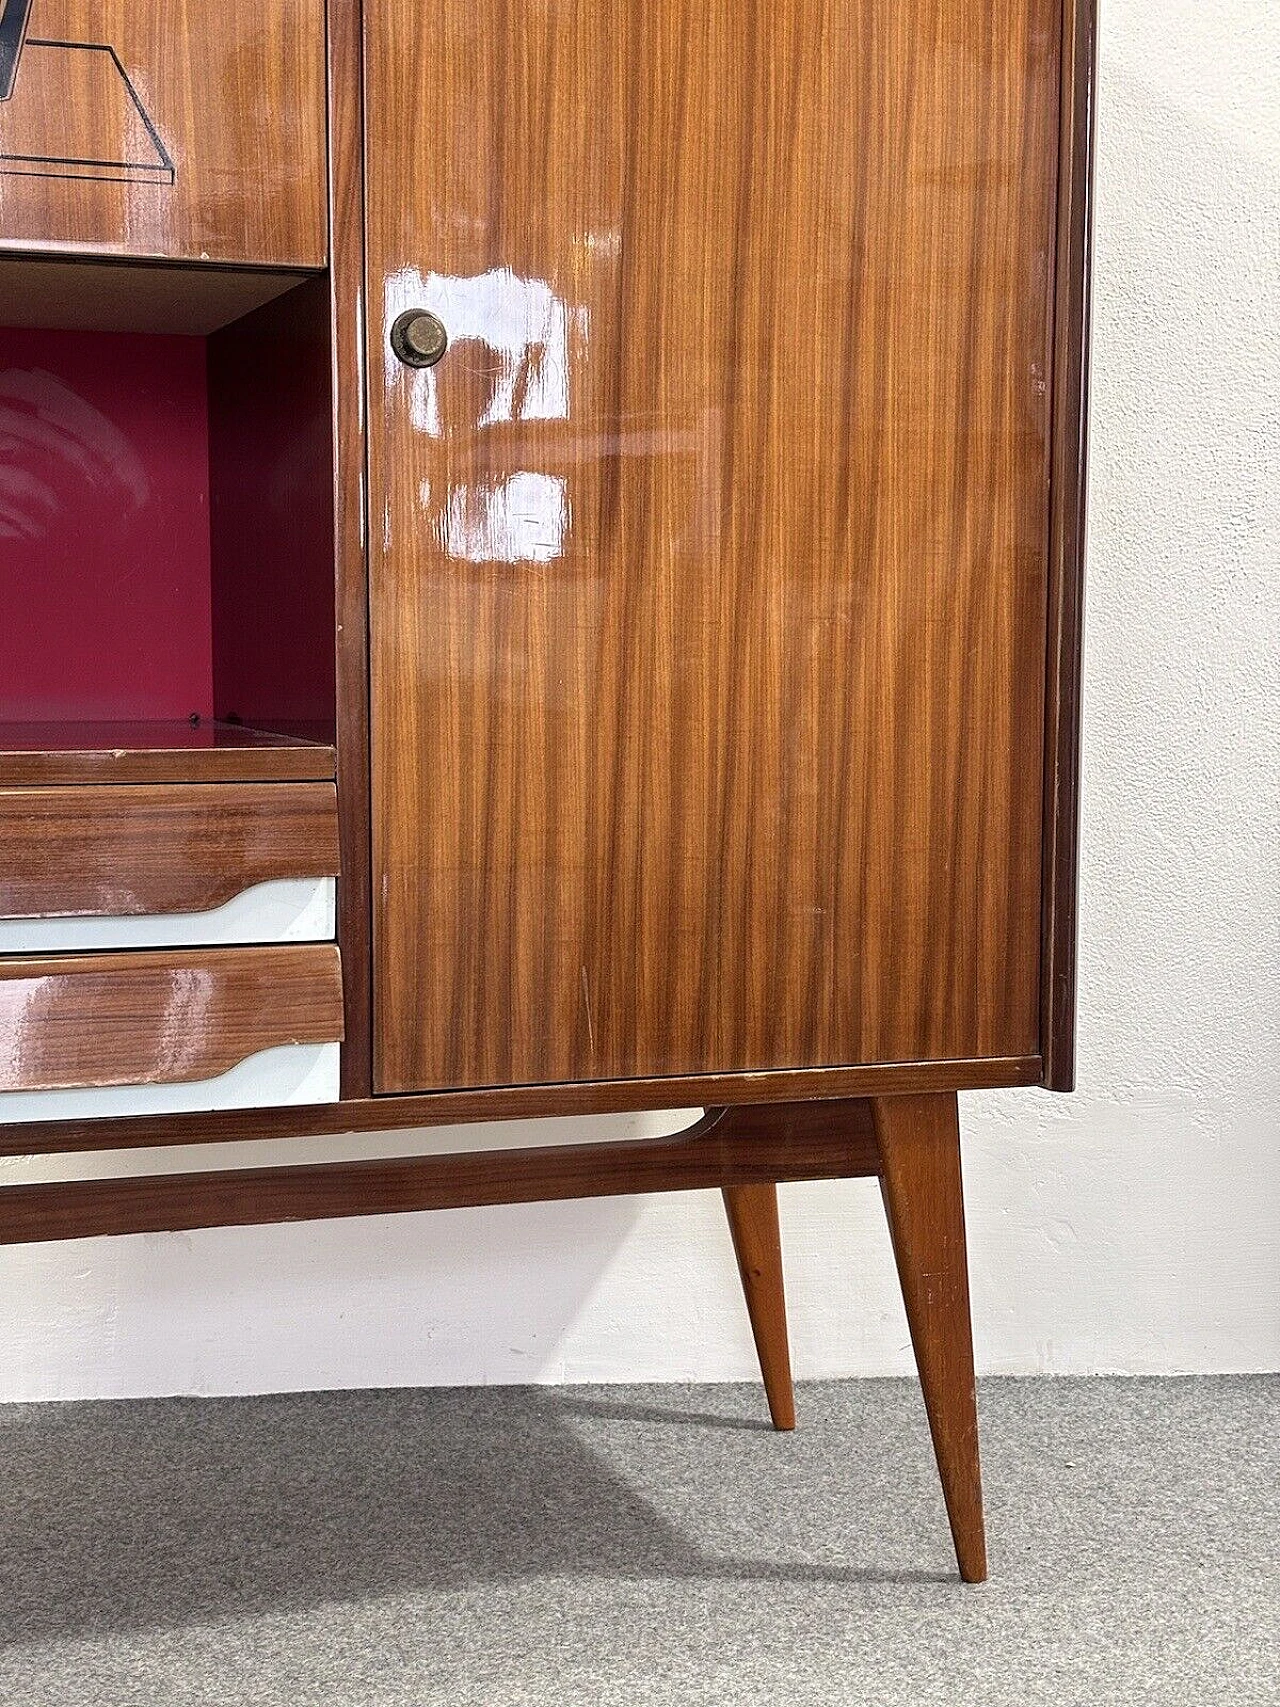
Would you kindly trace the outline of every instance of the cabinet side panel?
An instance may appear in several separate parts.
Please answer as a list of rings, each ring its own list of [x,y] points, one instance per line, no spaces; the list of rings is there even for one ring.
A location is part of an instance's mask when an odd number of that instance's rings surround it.
[[[329,0],[329,132],[335,483],[334,533],[337,631],[338,785],[342,878],[339,887],[339,934],[342,947],[346,1032],[342,1058],[343,1097],[368,1097],[372,1089],[372,1046],[367,508],[362,29],[362,0]]]
[[[1096,12],[1094,0],[1065,0],[1055,339],[1054,344],[1052,498],[1050,524],[1042,1021],[1045,1086],[1067,1092],[1075,1086],[1075,1048],[1080,742],[1088,439],[1089,321],[1095,108]]]
[[[208,342],[214,715],[266,729],[301,728],[319,739],[332,740],[335,716],[335,594],[333,504],[333,432],[329,287],[324,277],[311,279],[212,335]]]
[[[1057,160],[1059,7],[1055,0],[998,0],[978,10],[932,0],[628,0],[616,6],[434,0],[366,14],[376,1041],[381,1091],[1038,1053],[1051,269]],[[390,324],[410,307],[437,313],[452,341],[439,366],[411,371],[389,355]]]

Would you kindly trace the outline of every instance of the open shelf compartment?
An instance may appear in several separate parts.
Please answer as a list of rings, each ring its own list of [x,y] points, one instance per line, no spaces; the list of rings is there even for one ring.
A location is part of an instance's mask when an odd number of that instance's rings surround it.
[[[5,780],[230,780],[331,776],[336,713],[330,293],[327,273],[298,278],[267,302],[258,295],[264,275],[246,270],[241,302],[226,293],[229,269],[163,268],[163,303],[140,287],[132,294],[139,319],[163,308],[148,330],[114,328],[120,280],[145,281],[147,270],[80,262],[57,271],[40,262],[8,260],[8,277],[27,281],[0,304],[24,324],[0,324],[0,414],[7,443],[0,489],[0,765]],[[210,279],[218,280],[224,320],[206,332],[170,332],[175,303],[206,306]],[[98,287],[106,325],[67,327]],[[57,285],[72,278],[79,293],[69,307]],[[43,288],[47,325],[31,325]]]

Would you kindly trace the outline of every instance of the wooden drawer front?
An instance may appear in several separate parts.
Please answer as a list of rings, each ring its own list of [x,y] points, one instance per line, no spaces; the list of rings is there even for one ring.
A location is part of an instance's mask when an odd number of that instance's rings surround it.
[[[283,1046],[336,1044],[344,1034],[339,953],[331,944],[286,947],[0,960],[0,1093],[95,1087],[179,1084],[217,1078],[254,1056]]]
[[[9,0],[0,52],[0,242],[130,255],[281,266],[321,267],[326,256],[324,0],[263,0],[250,7],[163,0]],[[24,42],[20,22],[30,6]]]
[[[139,945],[138,922],[146,920],[146,940],[179,943],[284,940],[333,936],[333,880],[339,871],[336,793],[333,783],[101,786],[0,790],[0,950],[15,952]]]

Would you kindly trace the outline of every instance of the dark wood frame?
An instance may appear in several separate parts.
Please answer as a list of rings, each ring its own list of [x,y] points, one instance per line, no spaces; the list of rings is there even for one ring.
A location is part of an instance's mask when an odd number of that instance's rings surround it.
[[[1059,176],[1052,383],[1049,567],[1045,725],[1041,1027],[1044,1087],[1064,1093],[1074,1089],[1081,693],[1088,449],[1089,329],[1098,0],[1063,0]]]
[[[368,493],[363,404],[367,394],[363,150],[363,0],[328,0],[329,67],[330,235],[334,413],[338,791],[342,874],[338,888],[338,934],[342,951],[347,1021],[340,1092],[345,1100],[370,1099],[373,1072],[371,830],[369,788],[369,597],[365,538]]]

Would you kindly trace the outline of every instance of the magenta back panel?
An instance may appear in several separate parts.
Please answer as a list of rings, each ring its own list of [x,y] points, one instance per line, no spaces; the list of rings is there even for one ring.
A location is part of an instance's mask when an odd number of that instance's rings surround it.
[[[208,418],[205,339],[185,336],[0,329],[0,719],[163,719],[212,714]]]

